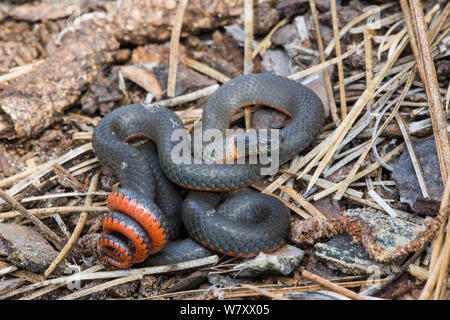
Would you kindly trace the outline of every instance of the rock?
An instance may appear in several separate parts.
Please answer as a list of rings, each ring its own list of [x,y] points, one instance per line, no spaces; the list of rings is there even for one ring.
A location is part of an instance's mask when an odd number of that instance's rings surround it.
[[[405,148],[394,168],[392,176],[396,182],[400,193],[400,202],[408,203],[413,211],[421,215],[430,215],[434,216],[438,213],[443,191],[443,185],[434,137],[424,139],[420,139],[413,141],[415,151],[421,165],[425,181],[430,198],[428,199],[423,197],[410,157],[408,150]]]
[[[325,243],[319,243],[314,246],[315,250],[315,255],[320,259],[327,262],[330,267],[335,268],[346,274],[364,275],[369,274],[373,276],[384,276],[398,272],[400,269],[398,265],[377,263],[369,258],[362,245],[353,240],[350,236],[344,235],[339,235],[334,237],[329,241]],[[359,209],[351,209],[344,212],[344,216],[356,216],[361,218],[367,222],[372,230],[375,240],[379,245],[388,250],[393,251],[398,245],[402,246],[414,239],[420,232],[424,230],[423,226],[414,224],[399,218],[392,218],[386,215],[379,214],[372,212]]]
[[[288,43],[293,41],[297,36],[298,38],[298,33],[296,28],[294,24],[291,23],[284,26],[277,30],[273,35],[271,39],[272,43],[276,45],[282,46]]]
[[[259,276],[265,274],[280,274],[287,276],[299,267],[304,255],[304,251],[296,247],[290,245],[286,245],[275,252],[268,254],[261,253],[255,258],[247,261],[233,268],[233,271],[238,271],[237,277],[250,277]]]
[[[284,51],[280,50],[272,50],[270,49],[266,51],[261,63],[262,72],[266,72],[271,73],[282,76],[287,76],[291,74],[291,62],[288,56]]]
[[[10,224],[0,223],[0,255],[7,256],[8,261],[29,271],[37,273],[43,273],[50,265],[56,257],[58,253],[39,233],[30,227],[14,224]]]

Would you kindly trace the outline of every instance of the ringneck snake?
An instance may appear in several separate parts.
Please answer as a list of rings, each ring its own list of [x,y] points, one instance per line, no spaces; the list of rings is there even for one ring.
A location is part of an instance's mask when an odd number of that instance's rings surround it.
[[[120,187],[110,194],[107,201],[109,212],[103,220],[103,233],[99,239],[99,244],[106,260],[114,266],[125,268],[145,260],[152,254],[160,252],[169,241],[178,237],[185,229],[189,236],[202,246],[229,256],[251,257],[261,252],[272,252],[286,243],[290,225],[290,213],[281,201],[269,195],[247,190],[245,187],[262,178],[260,164],[197,163],[173,161],[172,152],[178,142],[171,137],[175,130],[185,128],[181,119],[169,109],[155,104],[135,104],[121,107],[106,115],[95,128],[93,138],[93,148],[100,163],[111,171],[120,181]],[[319,98],[308,88],[292,80],[271,74],[251,74],[238,77],[223,84],[207,101],[203,108],[202,123],[202,134],[209,129],[217,129],[224,134],[236,112],[244,107],[259,104],[278,110],[290,117],[290,122],[279,131],[281,142],[278,152],[279,163],[284,163],[300,152],[312,142],[321,130],[325,117],[323,106]],[[144,137],[149,140],[140,149],[130,143],[134,138]],[[179,187],[190,190],[183,201]]]

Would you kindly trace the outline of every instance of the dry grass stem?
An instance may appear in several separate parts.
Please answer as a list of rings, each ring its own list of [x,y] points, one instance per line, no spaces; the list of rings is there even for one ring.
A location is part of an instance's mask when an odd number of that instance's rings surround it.
[[[328,97],[328,101],[331,115],[333,121],[337,126],[340,122],[337,112],[337,109],[335,101],[332,87],[327,68],[322,70]],[[321,64],[325,62],[325,55],[323,47],[322,37],[320,31],[320,26],[316,6],[314,0],[310,0],[309,3],[310,3],[311,13],[313,17],[315,27],[316,35],[316,39],[320,57]]]
[[[179,51],[179,42],[180,38],[183,19],[186,6],[187,6],[188,0],[180,0],[178,4],[174,24],[172,28],[171,38],[170,43],[169,66],[168,78],[167,91],[167,96],[172,98],[175,97],[175,91],[177,71]]]
[[[46,279],[54,270],[57,266],[66,256],[80,235],[84,226],[88,216],[88,212],[84,211],[80,215],[74,230],[72,234],[62,250],[60,251],[58,255],[52,263],[47,269],[44,273]],[[99,177],[99,171],[92,177],[90,185],[87,191],[91,193],[96,191]],[[89,207],[93,201],[93,196],[87,196],[84,205]]]
[[[213,68],[205,64],[190,58],[186,57],[182,57],[181,60],[186,66],[190,68],[200,72],[222,83],[224,83],[230,80],[230,78]]]
[[[345,118],[347,114],[347,110],[346,95],[344,81],[344,75],[343,62],[339,60],[337,64],[339,83],[340,101],[341,121]],[[336,5],[336,0],[330,0],[332,20],[333,32],[335,44],[335,49],[336,57],[340,57],[342,53],[340,43],[338,20]]]
[[[368,300],[368,298],[361,296],[356,293],[337,284],[309,272],[305,270],[303,270],[301,276],[302,274],[302,278],[304,278],[310,280],[317,283],[322,286],[331,290],[335,292],[343,295],[349,298],[356,300]]]
[[[216,91],[219,87],[218,83],[210,86],[201,89],[194,92],[179,96],[169,99],[158,101],[157,104],[164,107],[171,107],[186,103],[191,102],[206,96],[210,95]]]

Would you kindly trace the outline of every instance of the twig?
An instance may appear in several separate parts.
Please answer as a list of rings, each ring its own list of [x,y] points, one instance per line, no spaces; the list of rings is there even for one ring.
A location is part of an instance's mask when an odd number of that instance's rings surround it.
[[[43,63],[46,60],[41,60],[25,65],[19,67],[21,68],[15,68],[15,70],[14,71],[0,76],[0,83],[2,83],[14,80],[29,73],[35,71],[36,67]]]
[[[81,191],[85,192],[86,190],[86,186],[79,182],[69,171],[59,164],[55,164],[53,168],[53,169],[58,176],[62,179],[68,178],[71,183],[77,190],[75,191]]]
[[[36,217],[40,217],[44,215],[51,215],[57,213],[62,214],[66,214],[74,212],[80,212],[84,211],[101,213],[102,212],[107,212],[108,210],[106,206],[88,206],[90,207],[82,206],[61,206],[63,207],[40,208],[30,209],[26,210],[31,214]],[[7,219],[14,218],[20,215],[16,210],[11,211],[0,213],[0,219]]]
[[[420,162],[415,152],[414,147],[412,143],[402,118],[397,112],[395,118],[403,136],[405,143],[406,144],[415,173],[418,180],[421,191],[424,198],[430,198],[427,188]]]
[[[284,192],[294,199],[296,201],[309,212],[312,216],[323,219],[326,219],[326,216],[308,201],[300,194],[293,189],[285,186],[280,186],[280,190]]]
[[[253,61],[252,57],[253,45],[253,27],[254,19],[253,4],[253,0],[244,0],[243,4],[244,18],[244,74],[249,74],[253,72]],[[249,106],[244,107],[245,121],[245,127],[247,131],[250,127],[250,120],[251,110]]]
[[[383,210],[389,214],[390,216],[395,218],[398,217],[397,213],[391,208],[381,196],[379,196],[377,192],[373,189],[369,189],[368,193],[373,200],[379,205],[383,208]]]
[[[301,274],[303,278],[310,280],[319,284],[322,286],[327,288],[335,292],[343,295],[349,298],[356,300],[368,300],[368,298],[361,296],[356,293],[337,284],[311,273],[306,270],[303,270]]]
[[[140,274],[136,274],[132,275],[113,280],[94,286],[93,287],[82,290],[77,291],[73,293],[60,298],[57,300],[72,300],[77,299],[90,294],[100,291],[105,290],[111,287],[130,282],[142,279],[144,275]]]
[[[410,0],[411,9],[415,23],[420,54],[419,56],[415,55],[417,61],[418,60],[422,59],[423,69],[423,73],[422,80],[425,80],[424,84],[427,94],[428,100],[430,104],[430,112],[440,167],[442,179],[443,181],[447,181],[450,169],[450,144],[446,127],[446,121],[440,96],[435,67],[433,62],[425,20],[421,3],[417,0]],[[410,35],[411,39],[414,35]]]
[[[253,0],[244,0],[243,4],[244,22],[244,74],[249,74],[253,72],[253,61],[252,57],[253,45],[253,25],[254,21],[253,4]]]
[[[332,87],[327,68],[322,70],[325,83],[327,93],[331,116],[334,123],[338,126],[340,122],[337,113],[337,109],[335,101]],[[318,15],[316,7],[314,0],[309,0],[311,11],[313,17],[316,33],[316,39],[319,51],[321,64],[325,62],[325,56],[323,46],[322,38],[321,36]]]
[[[82,211],[80,215],[76,226],[71,236],[63,248],[55,259],[45,272],[44,275],[46,279],[54,270],[57,266],[66,256],[78,238],[83,228],[88,216],[88,212]],[[88,192],[92,192],[96,191],[99,177],[99,173],[98,172],[92,177]],[[87,196],[85,200],[85,206],[90,206],[93,201],[93,196]]]
[[[252,285],[246,284],[241,284],[240,286],[251,290],[259,293],[264,296],[277,300],[292,300],[279,294],[271,292],[268,290],[263,289]]]
[[[183,63],[184,64],[188,67],[198,71],[205,74],[218,81],[222,83],[224,83],[230,80],[230,78],[218,71],[205,64],[190,58],[186,57],[182,57],[181,59]]]
[[[219,88],[219,84],[215,84],[201,89],[194,92],[183,95],[170,99],[159,101],[158,100],[157,104],[164,107],[171,107],[189,102],[196,100],[205,96],[207,96],[213,93]]]
[[[324,62],[313,66],[309,68],[292,74],[287,77],[293,80],[297,80],[325,69],[331,65],[335,64],[345,59],[354,53],[360,48],[364,45],[364,41],[359,44],[353,49],[349,50],[343,54],[338,57],[333,58]]]
[[[168,79],[167,92],[167,96],[172,98],[175,97],[175,91],[177,71],[179,50],[179,43],[184,14],[186,6],[187,6],[188,0],[180,0],[178,4],[174,24],[172,28],[171,38],[170,45],[169,66]]]
[[[372,39],[373,35],[373,31],[366,26],[364,26],[363,30],[364,30],[363,34],[364,36],[365,44],[364,48],[365,60],[366,85],[369,86],[372,81],[374,76],[373,73],[373,53],[371,37]],[[374,98],[373,98],[368,101],[369,108],[374,102]]]
[[[15,271],[17,270],[17,267],[15,266],[10,266],[8,267],[0,268],[0,276],[2,276]]]
[[[253,50],[252,59],[254,59],[258,54],[259,53],[262,57],[265,53],[266,49],[270,47],[271,45],[271,38],[276,31],[281,27],[285,25],[289,20],[289,18],[287,17],[277,23],[272,29],[264,38],[262,41],[260,41],[258,45],[254,51]]]
[[[345,93],[344,77],[343,62],[339,61],[337,64],[338,73],[339,81],[340,101],[341,119],[342,120],[346,117],[347,113],[346,92]],[[330,0],[332,20],[333,29],[333,33],[335,44],[335,53],[336,57],[340,57],[342,53],[340,43],[339,34],[338,19],[336,5],[336,0]]]

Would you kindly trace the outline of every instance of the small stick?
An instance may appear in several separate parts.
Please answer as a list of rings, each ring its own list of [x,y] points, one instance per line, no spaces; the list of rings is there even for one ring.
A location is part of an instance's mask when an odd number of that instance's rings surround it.
[[[244,0],[243,6],[244,18],[244,74],[249,74],[253,72],[253,62],[252,58],[253,46],[253,27],[254,19],[253,4],[253,0]]]
[[[15,271],[17,270],[17,267],[15,266],[7,266],[9,267],[0,268],[0,276],[2,276]]]
[[[365,19],[376,13],[380,13],[383,10],[393,6],[396,5],[396,2],[392,2],[380,6],[376,6],[372,9],[358,16],[354,19],[352,20],[340,30],[340,31],[339,35],[341,39],[351,28]],[[332,39],[325,50],[325,55],[328,56],[330,55],[335,45],[335,43],[334,39]]]
[[[272,196],[283,202],[285,205],[287,207],[294,212],[300,215],[302,218],[307,219],[312,217],[310,214],[299,208],[294,204],[288,201],[287,201],[278,195],[274,194],[271,194],[271,196]],[[253,187],[261,192],[265,191],[262,188],[255,185],[252,185],[252,187]]]
[[[188,67],[207,75],[216,80],[222,83],[224,83],[230,80],[230,78],[225,75],[224,74],[205,64],[190,58],[186,57],[182,57],[182,62]]]
[[[340,99],[341,117],[341,121],[346,117],[347,113],[346,93],[345,92],[344,77],[343,62],[339,61],[337,64],[339,81]],[[331,8],[332,21],[333,29],[333,33],[335,44],[335,49],[336,57],[340,57],[342,53],[340,43],[339,34],[338,19],[336,5],[336,0],[330,0]]]
[[[11,205],[15,209],[21,214],[31,220],[33,223],[35,225],[51,239],[57,247],[61,247],[62,239],[48,227],[32,214],[25,209],[19,202],[12,198],[5,192],[0,188],[0,197]]]
[[[73,293],[60,298],[57,300],[72,300],[77,299],[90,294],[104,290],[105,290],[111,287],[126,283],[142,279],[144,275],[140,274],[136,274],[132,275],[113,280],[94,286],[93,287],[82,290],[77,291]]]
[[[0,76],[0,83],[2,83],[14,80],[29,73],[35,71],[36,67],[43,63],[46,60],[41,60],[25,65],[18,67],[20,68],[15,68],[14,71]]]
[[[422,59],[423,67],[423,71],[422,80],[426,80],[424,83],[429,103],[430,103],[430,112],[440,167],[442,179],[442,181],[447,181],[450,169],[450,143],[448,137],[445,114],[444,115],[439,89],[436,72],[429,43],[429,39],[425,20],[421,3],[417,0],[410,0],[411,7],[416,28],[417,35],[420,54],[418,57],[416,54],[416,61]]]
[[[86,186],[79,182],[69,171],[59,164],[56,163],[53,167],[54,170],[57,175],[61,177],[59,178],[65,179],[65,178],[69,179],[73,186],[75,186],[78,191],[86,192]]]
[[[379,162],[375,162],[363,170],[355,174],[353,178],[351,179],[350,183],[358,180],[375,170],[382,166]],[[335,184],[331,187],[313,196],[314,201],[317,201],[322,198],[336,191],[342,187],[346,182],[345,180]],[[386,162],[390,160],[393,156],[399,154],[403,149],[404,145],[402,143],[389,153],[384,156],[382,160]]]
[[[427,281],[429,278],[429,271],[426,269],[421,267],[414,264],[410,264],[408,267],[407,271],[413,276],[421,280]],[[450,288],[450,280],[448,277],[447,280],[447,285],[446,283],[447,288]]]
[[[442,262],[441,262],[439,274],[436,286],[434,295],[434,299],[439,299],[444,300],[445,298],[446,282],[448,278],[448,268],[450,261],[450,232],[447,230],[450,230],[450,219],[447,222],[447,229],[446,240],[443,248],[441,252],[443,256]],[[450,207],[446,209],[450,212]]]
[[[384,211],[394,218],[398,217],[398,215],[386,202],[382,197],[378,195],[378,194],[375,190],[371,188],[368,192],[368,193],[373,200],[379,205],[383,208]]]
[[[271,291],[260,288],[252,285],[246,284],[241,284],[240,286],[254,291],[259,293],[264,296],[277,300],[293,300],[288,298],[287,298],[282,295],[275,293],[271,292]]]
[[[369,86],[372,81],[374,77],[373,72],[373,56],[372,43],[371,39],[373,35],[373,31],[366,26],[364,26],[363,30],[364,40],[368,40],[365,43],[364,49],[365,55],[365,64],[366,82],[366,86]],[[374,98],[372,97],[368,102],[369,108],[374,102]]]
[[[45,215],[51,215],[57,213],[62,214],[66,214],[74,212],[80,212],[84,211],[91,212],[95,212],[99,213],[108,211],[108,208],[105,206],[61,206],[63,207],[40,208],[26,210],[35,217],[39,217]],[[0,219],[7,219],[14,218],[20,215],[16,210],[11,211],[0,213]]]
[[[403,136],[408,151],[412,162],[415,173],[417,177],[422,194],[424,198],[430,198],[423,173],[420,162],[415,152],[414,147],[412,143],[402,118],[397,112],[395,118]]]
[[[196,100],[205,96],[207,96],[213,93],[219,88],[219,84],[215,84],[201,89],[194,92],[179,96],[175,97],[175,98],[158,101],[157,104],[164,107],[171,107],[189,102]]]
[[[368,300],[368,298],[361,296],[356,293],[337,284],[323,278],[317,275],[311,273],[306,270],[303,270],[301,276],[302,274],[302,278],[304,278],[310,280],[337,293],[341,294],[349,298],[356,300]]]
[[[169,66],[168,79],[167,92],[167,96],[172,98],[175,97],[175,91],[177,71],[179,50],[179,43],[184,14],[186,6],[187,6],[188,0],[180,0],[177,7],[176,15],[174,24],[172,28],[171,38],[170,45]]]
[[[258,45],[254,51],[253,50],[252,59],[254,59],[258,54],[259,53],[262,57],[265,53],[266,49],[270,47],[271,45],[271,38],[276,31],[281,27],[285,25],[289,20],[289,18],[287,17],[277,23],[272,29],[264,38]]]
[[[335,101],[332,87],[327,68],[322,70],[324,79],[327,93],[331,116],[334,123],[338,126],[340,121],[337,113],[337,109]],[[316,6],[314,0],[309,0],[311,11],[313,18],[316,31],[316,39],[319,51],[321,64],[325,62],[325,56],[324,52],[322,39],[320,31],[320,28]]]
[[[76,226],[72,234],[67,242],[64,247],[52,263],[44,273],[44,277],[47,278],[54,270],[57,266],[66,256],[78,238],[84,226],[88,216],[88,212],[82,211],[80,215]],[[98,181],[99,177],[99,173],[98,172],[92,177],[88,192],[94,192],[97,188]],[[93,196],[87,196],[85,200],[85,206],[89,206],[93,203]]]
[[[288,76],[289,79],[296,80],[303,78],[309,75],[313,74],[341,61],[345,59],[354,53],[360,48],[364,45],[364,41],[359,44],[353,49],[347,51],[343,54],[338,57],[333,58],[324,62],[313,66],[309,68],[292,74]]]
[[[294,199],[296,201],[303,207],[312,215],[317,218],[326,219],[326,216],[319,210],[308,201],[300,194],[293,189],[289,187],[284,186],[280,186],[280,190],[284,192]]]

